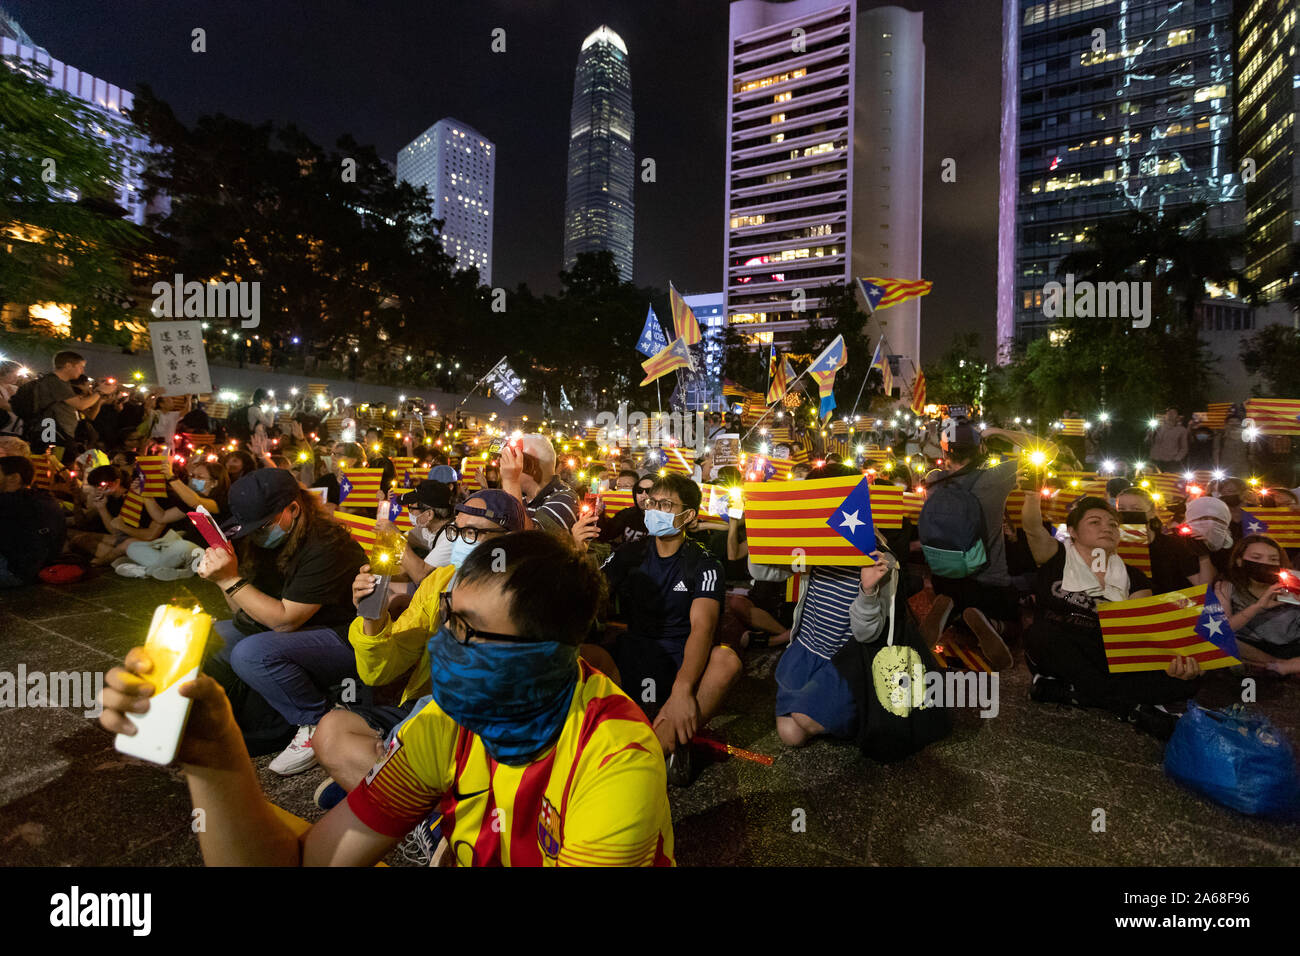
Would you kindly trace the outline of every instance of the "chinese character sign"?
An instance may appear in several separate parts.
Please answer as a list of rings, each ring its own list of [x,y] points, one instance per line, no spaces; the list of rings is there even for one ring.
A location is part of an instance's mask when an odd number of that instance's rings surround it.
[[[212,391],[210,376],[204,348],[201,321],[156,321],[149,324],[159,390],[170,396],[207,393]]]

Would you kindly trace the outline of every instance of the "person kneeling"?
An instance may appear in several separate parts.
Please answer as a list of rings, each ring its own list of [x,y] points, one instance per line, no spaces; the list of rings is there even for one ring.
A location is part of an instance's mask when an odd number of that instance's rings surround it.
[[[206,674],[179,688],[194,704],[178,754],[195,806],[207,810],[200,845],[207,865],[372,865],[384,858],[414,825],[440,806],[451,861],[459,865],[673,865],[673,839],[662,752],[644,716],[610,679],[578,659],[578,646],[590,629],[602,596],[601,576],[570,547],[543,531],[502,535],[466,558],[453,589],[441,597],[443,624],[430,640],[431,700],[400,727],[385,752],[349,796],[298,837],[264,797],[223,690]],[[152,662],[138,647],[107,674],[100,723],[111,732],[136,733],[128,714],[148,711]]]

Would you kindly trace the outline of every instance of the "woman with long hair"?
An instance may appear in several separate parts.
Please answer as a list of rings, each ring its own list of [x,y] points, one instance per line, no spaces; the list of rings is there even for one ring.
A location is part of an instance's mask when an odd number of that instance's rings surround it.
[[[1215,584],[1216,593],[1224,609],[1230,609],[1229,625],[1236,635],[1239,659],[1279,674],[1287,675],[1300,673],[1300,606],[1285,599],[1297,596],[1287,588],[1296,587],[1297,579],[1292,573],[1285,582],[1280,575],[1291,570],[1291,563],[1284,549],[1273,539],[1260,535],[1250,535],[1238,542],[1231,552],[1228,573]]]

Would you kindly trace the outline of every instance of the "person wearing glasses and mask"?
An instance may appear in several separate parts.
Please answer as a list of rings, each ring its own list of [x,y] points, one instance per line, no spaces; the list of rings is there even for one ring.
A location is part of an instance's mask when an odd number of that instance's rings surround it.
[[[616,550],[602,567],[620,617],[628,626],[608,647],[618,671],[620,686],[638,689],[636,698],[649,718],[664,752],[669,755],[669,780],[679,787],[689,784],[691,777],[690,740],[718,711],[726,693],[739,675],[743,665],[736,649],[715,642],[726,589],[722,565],[701,544],[686,538],[685,530],[699,514],[701,488],[685,476],[670,473],[656,479],[645,503],[645,523],[648,536]]]
[[[615,550],[623,545],[646,537],[647,533],[645,517],[646,502],[654,485],[654,477],[639,478],[630,486],[634,492],[634,504],[614,514],[601,528],[597,541],[610,544]],[[619,487],[621,491],[629,473],[625,472],[619,475]]]
[[[220,586],[235,617],[215,624],[213,630],[225,645],[210,651],[204,669],[226,687],[249,747],[261,754],[289,744],[269,767],[283,776],[302,772],[317,762],[310,742],[318,722],[332,707],[325,689],[359,677],[346,634],[353,616],[351,585],[357,567],[366,559],[362,549],[343,527],[330,520],[316,496],[302,488],[290,472],[269,467],[242,477],[230,487],[227,500],[230,517],[222,529],[237,551],[207,547],[198,563],[197,575]]]
[[[368,685],[381,686],[411,672],[398,705],[375,705],[347,704],[325,715],[318,727],[313,749],[331,778],[317,790],[317,802],[326,810],[357,785],[381,753],[387,735],[413,712],[430,691],[430,662],[427,647],[429,635],[439,629],[439,602],[468,555],[479,545],[526,526],[526,513],[521,502],[501,489],[482,490],[455,509],[455,517],[442,529],[442,536],[451,542],[450,562],[428,570],[407,607],[394,622],[385,609],[376,620],[355,616],[347,632],[361,680]],[[364,563],[352,583],[352,602],[357,605],[375,589],[377,579]]]
[[[543,531],[498,535],[466,557],[452,591],[440,597],[440,622],[428,643],[432,682],[430,701],[398,728],[383,753],[347,796],[311,827],[294,827],[265,799],[221,688],[206,675],[179,688],[194,703],[178,754],[195,806],[205,808],[208,824],[198,838],[207,865],[372,865],[383,859],[418,822],[441,809],[447,849],[441,862],[460,866],[673,866],[673,835],[661,750],[642,713],[608,678],[579,659],[578,647],[592,625],[603,591],[600,573],[566,543]],[[129,715],[147,710],[151,661],[138,647],[107,675],[100,723],[113,732],[135,733]]]

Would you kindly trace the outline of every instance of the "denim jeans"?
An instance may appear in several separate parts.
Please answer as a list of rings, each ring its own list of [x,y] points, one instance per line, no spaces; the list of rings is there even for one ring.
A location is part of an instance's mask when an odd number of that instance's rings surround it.
[[[247,635],[239,631],[231,619],[214,624],[214,630],[226,643],[213,655],[215,660],[228,664],[235,674],[262,697],[293,726],[315,725],[332,706],[327,695],[330,687],[350,678],[362,687],[356,668],[354,651],[348,642],[331,629],[321,628],[289,632],[270,631]]]

